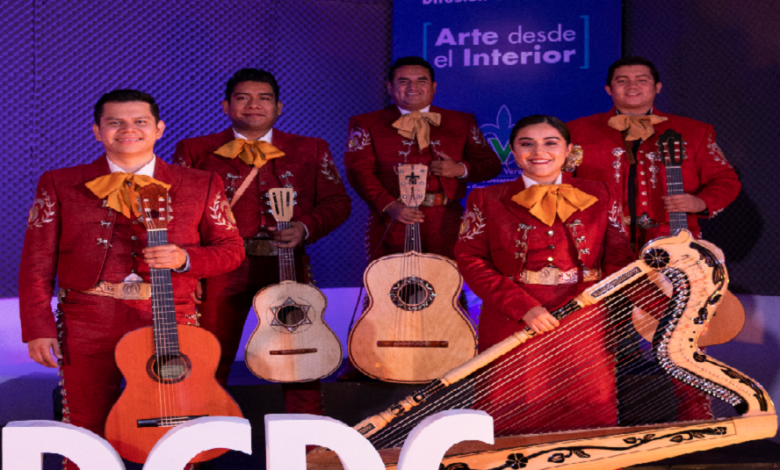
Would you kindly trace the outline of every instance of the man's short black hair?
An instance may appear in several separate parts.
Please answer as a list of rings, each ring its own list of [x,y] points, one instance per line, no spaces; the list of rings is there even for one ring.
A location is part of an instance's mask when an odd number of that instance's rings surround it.
[[[620,59],[615,62],[609,67],[606,83],[607,86],[611,86],[611,82],[613,78],[616,69],[623,66],[642,65],[649,67],[650,71],[655,83],[660,82],[660,75],[654,64],[649,60],[639,56],[629,56]]]
[[[435,75],[433,67],[423,58],[416,56],[408,56],[397,59],[390,69],[388,75],[388,82],[393,83],[395,72],[398,68],[405,66],[421,66],[427,68],[430,74],[430,78],[432,82],[435,82]]]
[[[104,104],[111,102],[117,102],[122,103],[138,101],[148,103],[152,114],[155,118],[155,122],[159,122],[159,107],[153,97],[147,93],[132,89],[117,89],[104,94],[101,97],[97,102],[94,107],[93,115],[95,124],[100,125],[100,120],[103,114]]]
[[[273,74],[263,70],[252,68],[243,68],[233,74],[233,75],[227,82],[225,93],[225,100],[229,102],[236,87],[239,83],[248,82],[257,82],[269,84],[272,88],[276,103],[279,99],[279,86]]]

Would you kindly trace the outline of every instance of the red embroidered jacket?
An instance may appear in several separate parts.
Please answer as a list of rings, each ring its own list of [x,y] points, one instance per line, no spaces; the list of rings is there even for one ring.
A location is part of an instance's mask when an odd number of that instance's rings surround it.
[[[520,321],[527,311],[543,303],[531,295],[528,291],[541,286],[521,284],[514,279],[522,270],[539,271],[551,264],[562,271],[575,269],[581,266],[588,269],[601,269],[604,277],[624,267],[634,259],[621,223],[621,208],[614,191],[602,183],[576,179],[565,173],[561,181],[597,198],[598,202],[584,210],[575,212],[564,224],[558,217],[550,228],[510,199],[526,187],[521,177],[512,182],[472,190],[469,196],[458,241],[455,248],[457,263],[465,282],[484,301],[483,316],[488,312],[500,314],[516,322]]]
[[[410,163],[428,164],[433,160],[438,160],[436,152],[444,153],[457,162],[463,162],[468,171],[467,178],[438,178],[430,174],[428,181],[428,192],[439,191],[439,183],[450,201],[456,201],[465,197],[467,183],[479,182],[495,178],[501,171],[502,165],[482,134],[473,115],[431,106],[430,112],[441,113],[441,126],[430,126],[430,146],[421,152],[416,142],[402,137],[392,125],[401,115],[397,106],[391,105],[382,110],[351,117],[345,160],[348,181],[362,199],[368,203],[370,208],[378,213],[399,197],[398,178],[395,169],[399,164]]]
[[[134,234],[132,241],[115,241],[116,218],[125,217],[108,208],[84,184],[110,172],[106,157],[102,156],[89,164],[45,172],[41,177],[29,217],[20,267],[19,284],[20,308],[23,341],[41,338],[56,338],[57,332],[50,305],[56,277],[60,288],[82,291],[92,289],[99,281],[120,282],[125,278],[104,278],[103,274],[124,272],[105,265],[110,251],[114,242],[139,254],[146,245],[146,229],[134,220],[131,226]],[[185,273],[172,273],[174,296],[177,301],[189,302],[198,278],[215,276],[236,268],[244,258],[243,244],[227,207],[222,182],[213,174],[169,165],[158,158],[155,164],[155,179],[171,185],[169,192],[172,219],[168,225],[167,241],[187,250],[191,269]],[[128,270],[123,275],[130,274],[130,269],[135,269],[145,282],[149,282],[149,269],[140,256],[133,258],[128,256],[122,262]]]
[[[282,157],[274,159],[264,165],[248,188],[233,208],[240,234],[243,238],[250,238],[266,227],[276,225],[265,199],[268,190],[290,184],[297,193],[293,219],[305,225],[308,231],[307,243],[312,243],[330,233],[347,219],[350,213],[351,200],[347,194],[326,142],[321,139],[295,135],[273,129],[272,144],[286,154]],[[224,182],[229,198],[238,189],[253,167],[236,158],[230,159],[215,155],[214,151],[235,138],[231,127],[219,133],[182,140],[177,144],[174,162],[186,167],[216,172]]]
[[[683,136],[686,158],[682,164],[683,188],[685,192],[699,197],[706,203],[709,217],[716,215],[735,199],[740,191],[741,185],[733,168],[726,160],[716,141],[716,136],[712,126],[699,121],[654,110],[655,114],[669,119],[654,126],[654,134],[648,141],[642,142],[637,153],[637,168],[636,213],[638,218],[645,214],[661,225],[649,229],[639,238],[638,250],[646,241],[670,234],[668,215],[664,208],[662,197],[667,195],[665,166],[660,159],[657,145],[658,137],[668,129],[673,129]],[[610,183],[620,189],[624,209],[628,214],[628,180],[629,164],[620,132],[609,127],[606,122],[617,112],[613,109],[609,112],[581,118],[568,123],[573,143],[583,147],[583,161],[576,171],[577,177]],[[688,214],[688,227],[696,237],[700,237],[699,219],[701,215]]]

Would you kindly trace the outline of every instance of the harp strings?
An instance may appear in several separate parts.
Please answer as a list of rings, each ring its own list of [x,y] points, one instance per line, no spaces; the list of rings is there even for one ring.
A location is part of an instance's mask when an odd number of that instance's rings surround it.
[[[662,275],[653,272],[646,278],[620,289],[619,295],[614,295],[578,314],[567,324],[522,346],[521,354],[510,353],[487,367],[477,371],[461,383],[452,385],[405,415],[397,419],[370,439],[378,449],[401,445],[409,431],[423,419],[442,410],[478,407],[493,416],[496,430],[504,423],[525,419],[539,422],[541,417],[551,417],[538,432],[553,430],[567,419],[568,413],[562,412],[555,403],[535,407],[529,397],[542,392],[553,396],[565,389],[570,393],[579,393],[585,398],[598,391],[589,390],[589,385],[599,379],[606,363],[613,368],[617,360],[621,361],[620,373],[629,375],[639,372],[646,364],[636,347],[636,335],[630,312],[636,306],[658,319],[668,306],[669,299],[656,286]],[[567,357],[577,357],[576,381],[571,370],[557,368],[543,385],[533,377],[524,377],[527,368],[543,366],[552,368]],[[584,340],[585,347],[578,344],[593,332],[593,320],[609,317],[605,325],[602,321],[598,328],[608,330],[605,339],[612,347],[614,354],[593,354],[604,347]],[[668,395],[653,393],[651,407],[673,406]],[[563,331],[575,332],[573,341],[556,341]],[[637,298],[630,298],[646,292],[650,288],[650,293]],[[495,389],[502,389],[502,395],[495,396]],[[651,413],[643,419],[652,419]],[[535,358],[528,362],[528,356]],[[635,398],[630,395],[621,398]]]

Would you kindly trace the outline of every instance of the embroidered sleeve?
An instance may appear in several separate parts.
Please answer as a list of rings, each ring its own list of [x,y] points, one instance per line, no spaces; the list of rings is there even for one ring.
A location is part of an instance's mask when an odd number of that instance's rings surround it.
[[[334,183],[339,185],[343,184],[337,168],[334,162],[329,153],[330,152],[325,152],[321,160],[320,165],[320,170],[323,175],[330,181]]]
[[[42,187],[39,187],[28,216],[27,229],[42,228],[46,224],[51,223],[54,219],[56,215],[56,203],[46,189]]]
[[[624,218],[623,214],[622,205],[615,199],[608,213],[608,220],[610,225],[618,229],[621,233],[626,233],[625,227],[623,223]]]
[[[222,226],[231,231],[238,231],[235,218],[232,212],[229,201],[225,198],[221,192],[216,194],[212,204],[209,207],[209,215],[215,226]]]
[[[349,130],[346,152],[355,152],[363,149],[371,145],[371,136],[368,131],[359,127],[354,127]]]
[[[486,223],[481,211],[476,205],[474,205],[463,215],[459,235],[459,241],[471,240],[476,236],[484,233],[484,230]]]
[[[482,132],[475,122],[471,126],[470,136],[473,143],[477,145],[484,146],[488,146],[488,143]]]

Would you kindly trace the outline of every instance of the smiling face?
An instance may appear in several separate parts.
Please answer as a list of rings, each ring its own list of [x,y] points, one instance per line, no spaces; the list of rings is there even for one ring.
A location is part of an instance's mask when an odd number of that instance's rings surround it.
[[[566,157],[571,150],[573,144],[567,144],[564,138],[558,130],[550,124],[542,123],[527,126],[519,130],[512,143],[512,148],[517,164],[523,169],[523,175],[539,183],[550,184],[554,182],[560,174]]]
[[[418,111],[423,109],[431,104],[436,91],[436,82],[432,82],[429,70],[423,66],[415,65],[406,65],[396,69],[392,83],[386,83],[388,91],[392,98],[394,104],[403,109],[409,111]]]
[[[273,126],[281,113],[283,104],[277,100],[271,85],[263,82],[247,81],[238,83],[232,93],[229,101],[222,101],[223,110],[228,116],[235,130],[251,139],[258,139],[267,133]]]
[[[107,156],[113,161],[129,163],[138,161],[145,162],[150,160],[154,154],[154,143],[162,136],[165,126],[162,120],[156,122],[148,103],[140,101],[133,101],[129,102],[108,102],[104,104],[99,126],[93,123],[93,131],[97,140],[103,143]]]
[[[645,65],[620,66],[615,71],[610,85],[605,87],[608,94],[612,97],[614,105],[621,113],[629,115],[641,115],[646,113],[652,108],[656,94],[660,93],[662,86],[661,82],[655,83],[649,67]]]

